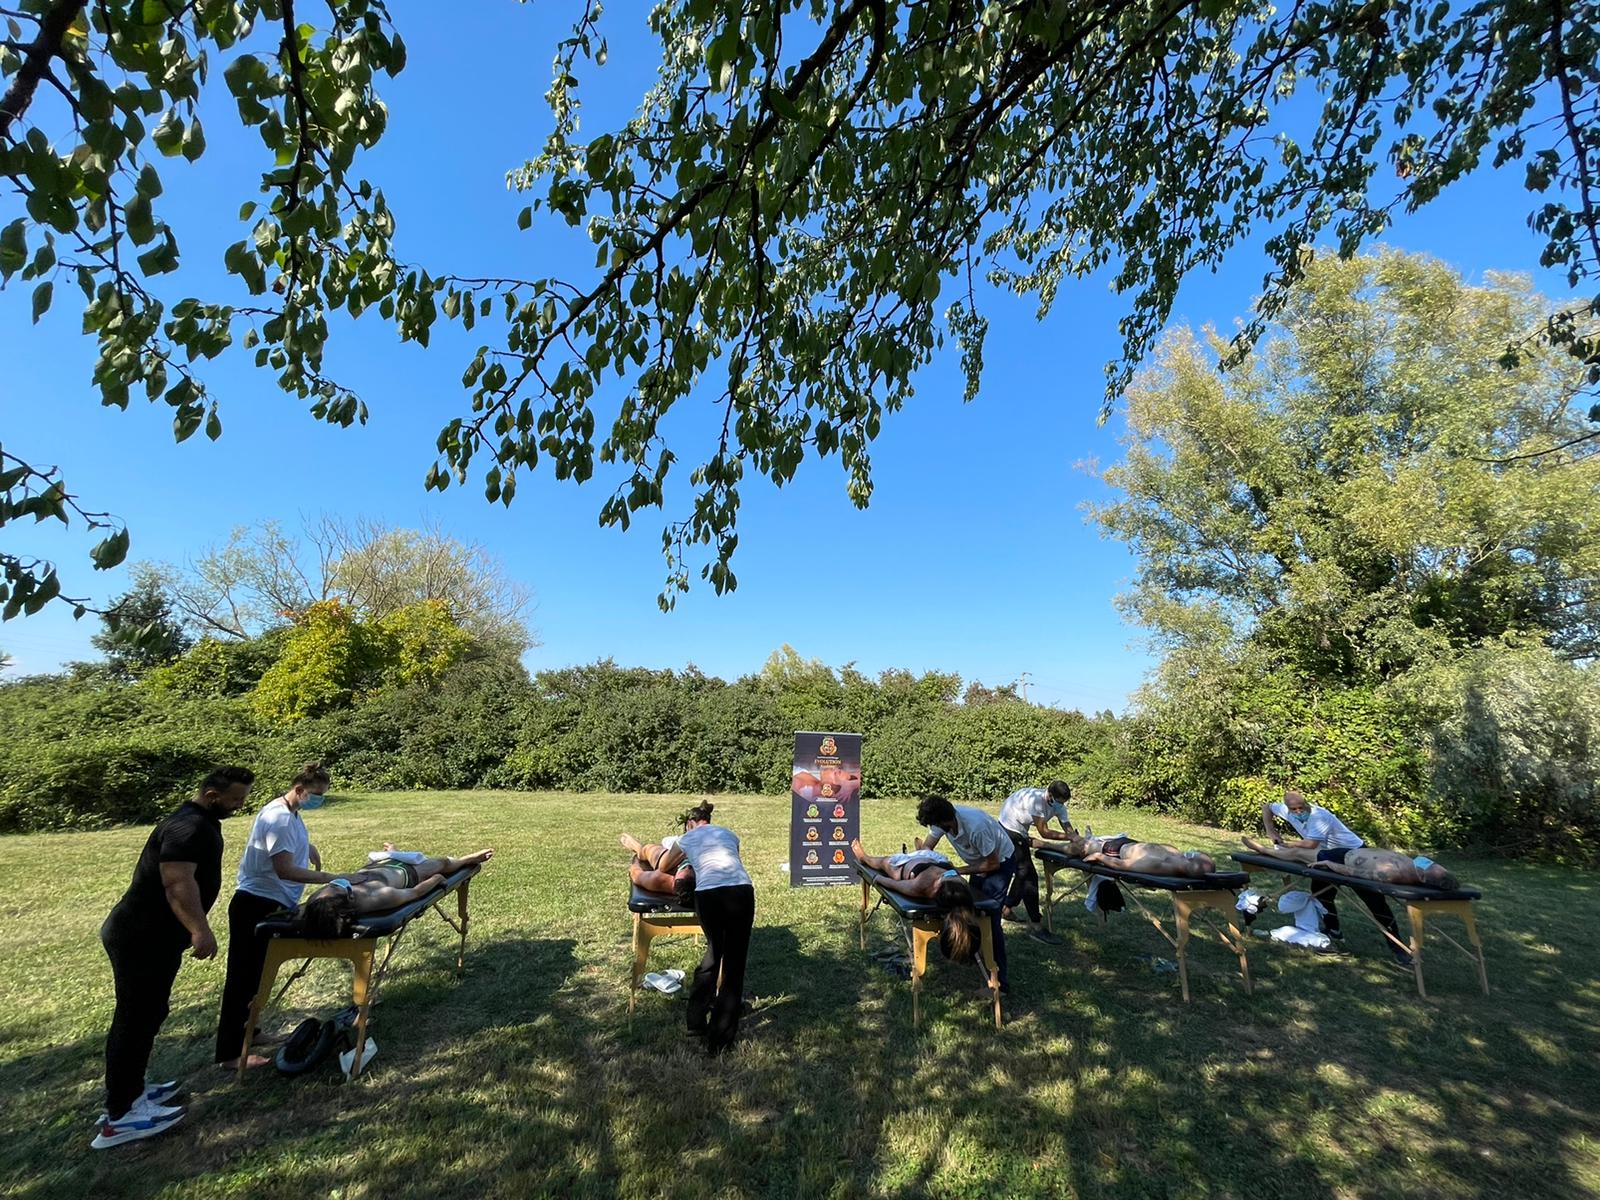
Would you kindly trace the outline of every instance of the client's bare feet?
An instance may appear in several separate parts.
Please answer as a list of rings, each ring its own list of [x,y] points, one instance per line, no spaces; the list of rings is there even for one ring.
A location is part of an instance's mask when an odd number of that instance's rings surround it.
[[[244,1065],[248,1070],[268,1065],[272,1060],[266,1057],[252,1053],[245,1058]],[[234,1059],[216,1064],[220,1069],[230,1071],[238,1071],[240,1064],[240,1059]]]
[[[470,855],[466,856],[463,861],[468,864],[480,864],[488,861],[494,856],[494,850],[491,848],[487,848]]]
[[[1241,838],[1242,843],[1253,852],[1267,854],[1272,854],[1275,848],[1273,845],[1262,843],[1250,837],[1246,836]]]
[[[862,860],[865,855],[864,847],[858,835],[849,842],[849,849],[851,853],[858,861]]]
[[[386,841],[381,845],[384,852],[394,852],[397,848],[394,843]]]
[[[623,833],[619,839],[621,845],[637,857],[643,848],[643,844],[631,834]]]

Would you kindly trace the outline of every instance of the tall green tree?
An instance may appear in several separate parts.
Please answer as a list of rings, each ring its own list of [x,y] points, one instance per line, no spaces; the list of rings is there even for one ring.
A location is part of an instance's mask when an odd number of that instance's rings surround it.
[[[1127,392],[1127,456],[1103,476],[1123,497],[1094,511],[1104,530],[1128,543],[1139,559],[1136,586],[1126,601],[1133,616],[1169,644],[1199,646],[1241,635],[1317,680],[1381,680],[1434,653],[1509,635],[1530,635],[1570,658],[1591,659],[1600,651],[1600,444],[1592,438],[1585,366],[1557,350],[1528,348],[1513,366],[1498,361],[1506,344],[1547,318],[1553,307],[1519,279],[1494,277],[1474,287],[1437,261],[1393,252],[1314,264],[1286,302],[1258,353],[1228,372],[1218,368],[1229,347],[1217,336],[1174,331]]]
[[[121,677],[136,676],[151,667],[163,665],[179,657],[193,645],[158,578],[146,573],[135,580],[135,586],[116,600],[102,617],[103,629],[91,638],[92,645],[102,652],[113,673]]]
[[[1070,3],[1066,0],[663,0],[648,12],[663,58],[635,118],[618,129],[579,136],[579,78],[607,58],[600,2],[586,0],[558,52],[548,99],[554,126],[541,151],[512,176],[538,210],[586,229],[597,248],[594,273],[561,280],[531,264],[494,279],[463,278],[398,256],[395,213],[354,164],[386,129],[377,79],[402,67],[406,52],[379,0],[336,0],[308,15],[291,0],[14,0],[0,54],[0,170],[22,211],[0,222],[0,276],[29,284],[35,316],[50,308],[61,280],[82,289],[85,327],[101,348],[94,381],[109,406],[141,393],[172,406],[175,435],[221,434],[221,410],[199,366],[237,347],[322,418],[348,424],[366,415],[357,394],[321,370],[335,315],[376,312],[403,338],[425,343],[441,319],[491,330],[464,372],[468,399],[441,432],[430,488],[478,477],[489,499],[510,502],[520,474],[541,464],[577,482],[614,463],[622,482],[600,507],[601,522],[626,528],[639,510],[664,505],[674,465],[688,459],[690,501],[666,524],[667,606],[697,570],[719,591],[732,587],[741,483],[750,472],[782,485],[809,456],[838,456],[858,505],[872,495],[870,446],[948,336],[958,344],[972,397],[980,384],[985,323],[972,281],[980,272],[1049,306],[1064,282],[1105,268],[1129,302],[1107,395],[1115,396],[1165,324],[1182,277],[1260,238],[1272,262],[1261,313],[1233,349],[1244,349],[1305,270],[1306,246],[1330,239],[1345,254],[1485,161],[1524,171],[1545,262],[1585,285],[1600,269],[1600,6],[1593,0],[1440,4],[1346,0]],[[236,294],[200,298],[183,288],[179,234],[161,218],[164,160],[199,158],[208,140],[194,113],[206,86],[224,88],[263,149],[262,166],[242,188],[241,235],[224,253]],[[76,502],[61,479],[4,453],[0,516],[72,516]],[[1585,301],[1510,340],[1550,342],[1595,365],[1594,303]],[[714,396],[725,418],[711,445],[668,445],[667,414],[689,394]],[[4,555],[5,616],[45,603],[61,589],[52,568]],[[127,538],[112,520],[77,510],[107,527],[95,565],[119,561]],[[601,382],[624,380],[620,404],[601,402]]]

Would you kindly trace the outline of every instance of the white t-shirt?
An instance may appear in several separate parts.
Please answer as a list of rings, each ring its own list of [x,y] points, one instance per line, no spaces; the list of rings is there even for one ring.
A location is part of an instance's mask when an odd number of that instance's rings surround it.
[[[1364,841],[1340,821],[1336,816],[1326,809],[1309,803],[1303,817],[1296,817],[1283,802],[1270,805],[1272,813],[1287,820],[1301,838],[1316,841],[1324,849],[1354,849],[1364,847]]]
[[[938,827],[930,827],[928,838],[924,840],[924,849],[931,849],[941,837],[947,837],[953,847],[968,864],[996,855],[1002,863],[1012,855],[1014,846],[997,819],[974,807],[954,805],[958,829],[953,835]]]
[[[1070,824],[1065,804],[1051,799],[1046,788],[1038,787],[1026,787],[1013,792],[1004,801],[1000,810],[999,821],[1004,828],[1026,836],[1033,828],[1037,819],[1047,820],[1052,816],[1057,817],[1063,826]]]
[[[252,825],[237,874],[237,885],[240,890],[293,907],[299,904],[304,885],[279,878],[271,859],[278,853],[290,852],[292,865],[305,869],[309,867],[311,842],[303,821],[281,797],[271,801],[257,815]]]
[[[697,827],[686,832],[677,840],[677,847],[686,857],[695,874],[695,888],[697,892],[751,884],[751,879],[739,859],[739,838],[728,828],[711,824]]]

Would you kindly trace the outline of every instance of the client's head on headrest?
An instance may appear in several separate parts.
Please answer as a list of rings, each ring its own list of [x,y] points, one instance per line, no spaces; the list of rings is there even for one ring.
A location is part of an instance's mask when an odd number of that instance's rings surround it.
[[[336,939],[347,935],[355,924],[356,912],[354,896],[347,890],[326,886],[317,891],[301,908],[299,916],[299,931],[301,936],[312,939]]]

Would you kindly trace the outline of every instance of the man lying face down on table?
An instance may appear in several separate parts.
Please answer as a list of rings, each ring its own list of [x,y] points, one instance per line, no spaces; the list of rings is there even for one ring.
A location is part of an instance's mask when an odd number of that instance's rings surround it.
[[[952,961],[964,963],[972,960],[980,943],[979,916],[974,907],[971,888],[946,856],[935,851],[923,849],[884,856],[869,855],[859,837],[850,843],[850,850],[858,862],[883,876],[882,886],[908,898],[939,906],[943,913],[938,941],[942,955]]]
[[[1210,856],[1199,850],[1184,851],[1171,845],[1138,841],[1125,835],[1098,838],[1087,826],[1083,835],[1070,838],[1065,845],[1065,852],[1084,861],[1147,874],[1187,878],[1202,878],[1215,872],[1216,864]]]
[[[1019,855],[1008,834],[995,818],[977,808],[953,805],[943,796],[927,796],[918,805],[917,822],[928,827],[928,836],[918,841],[918,850],[931,850],[945,837],[966,862],[958,871],[970,877],[970,889],[976,900],[1004,900],[1019,864]],[[999,904],[990,915],[994,954],[1002,993],[1008,992],[1007,960]]]

